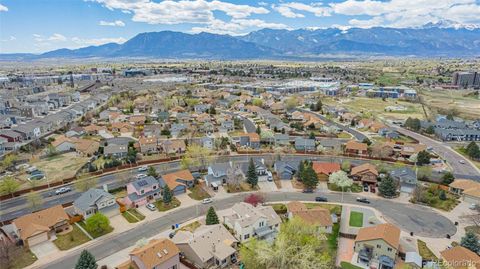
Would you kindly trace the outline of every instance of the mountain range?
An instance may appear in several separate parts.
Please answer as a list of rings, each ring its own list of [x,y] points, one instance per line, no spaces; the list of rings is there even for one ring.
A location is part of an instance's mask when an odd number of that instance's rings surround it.
[[[169,59],[286,59],[294,57],[299,58],[315,58],[324,55],[377,56],[453,57],[476,57],[480,55],[480,29],[476,27],[457,27],[447,26],[443,24],[428,24],[421,28],[390,28],[378,27],[366,29],[361,28],[339,29],[335,28],[319,29],[280,30],[266,29],[255,31],[243,36],[222,35],[207,33],[191,34],[169,31],[141,33],[122,44],[110,43],[98,46],[92,46],[76,49],[60,49],[40,54],[0,54],[0,60],[16,61],[55,58],[81,59],[86,58],[110,58],[125,57]]]

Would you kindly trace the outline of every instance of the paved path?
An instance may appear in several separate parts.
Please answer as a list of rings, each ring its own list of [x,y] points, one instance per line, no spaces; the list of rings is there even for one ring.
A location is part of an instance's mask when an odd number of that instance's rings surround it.
[[[453,174],[458,178],[462,178],[471,179],[475,180],[480,181],[480,170],[467,159],[442,142],[434,140],[430,138],[417,133],[395,125],[390,125],[390,127],[403,134],[411,137],[417,140],[421,143],[427,145],[427,147],[431,147],[439,156],[446,160],[453,170]],[[463,164],[458,161],[462,159],[465,163]]]
[[[162,217],[151,221],[145,221],[134,228],[125,232],[97,239],[91,244],[83,248],[70,252],[59,259],[50,261],[49,263],[35,268],[64,269],[73,268],[78,257],[82,249],[86,249],[92,253],[98,260],[102,259],[133,245],[140,239],[153,237],[161,231],[169,229],[172,224],[181,223],[201,216],[200,212],[206,212],[206,209],[212,205],[218,210],[229,208],[235,203],[243,200],[247,194],[237,194],[224,199],[215,199],[213,204],[206,205],[198,204],[194,206],[183,207],[166,214]],[[456,228],[450,220],[430,209],[416,205],[410,205],[400,204],[393,201],[381,199],[371,199],[370,206],[378,210],[384,217],[387,221],[391,221],[397,225],[403,230],[408,231],[412,231],[418,235],[432,237],[444,237],[448,234],[455,234]],[[295,192],[274,192],[265,194],[267,202],[290,201],[296,200],[301,201],[313,201],[318,194],[306,194]],[[341,197],[339,193],[326,193],[321,195],[327,197],[329,201],[336,202],[340,201]],[[347,193],[344,197],[345,203],[358,204],[355,200],[356,196]]]

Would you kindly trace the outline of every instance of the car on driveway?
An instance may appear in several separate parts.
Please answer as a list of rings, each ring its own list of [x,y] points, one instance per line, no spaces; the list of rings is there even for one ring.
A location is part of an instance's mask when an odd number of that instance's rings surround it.
[[[71,191],[71,188],[69,187],[62,187],[60,188],[56,190],[55,189],[55,194],[58,195],[60,195]]]
[[[139,172],[144,172],[148,170],[148,166],[145,165],[140,167],[136,170]]]
[[[42,173],[35,173],[37,174],[33,174],[27,178],[30,180],[40,180],[45,178],[45,175]]]
[[[465,164],[466,162],[463,160],[459,160],[460,165],[461,164]]]
[[[136,179],[139,179],[147,177],[147,175],[145,174],[137,174],[136,177]]]
[[[324,197],[319,196],[315,198],[315,201],[318,202],[328,202],[328,199],[325,197]]]
[[[370,201],[366,198],[361,197],[357,197],[356,200],[358,202],[363,203],[370,204]]]
[[[202,204],[208,204],[213,202],[214,201],[210,198],[206,198],[202,200]]]
[[[150,203],[149,202],[146,206],[146,208],[152,211],[155,211],[156,210],[156,206],[154,204]]]

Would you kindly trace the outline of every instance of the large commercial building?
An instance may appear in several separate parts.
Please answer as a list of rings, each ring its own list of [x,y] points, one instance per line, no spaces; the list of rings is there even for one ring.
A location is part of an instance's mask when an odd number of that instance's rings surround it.
[[[453,84],[463,88],[472,87],[480,87],[480,73],[478,72],[455,72],[452,80]]]

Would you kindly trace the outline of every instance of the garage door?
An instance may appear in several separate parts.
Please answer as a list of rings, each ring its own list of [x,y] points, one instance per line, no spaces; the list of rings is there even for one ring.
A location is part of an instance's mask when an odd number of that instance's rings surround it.
[[[48,240],[48,236],[47,232],[45,232],[28,238],[28,244],[30,247],[40,243],[42,243]]]

